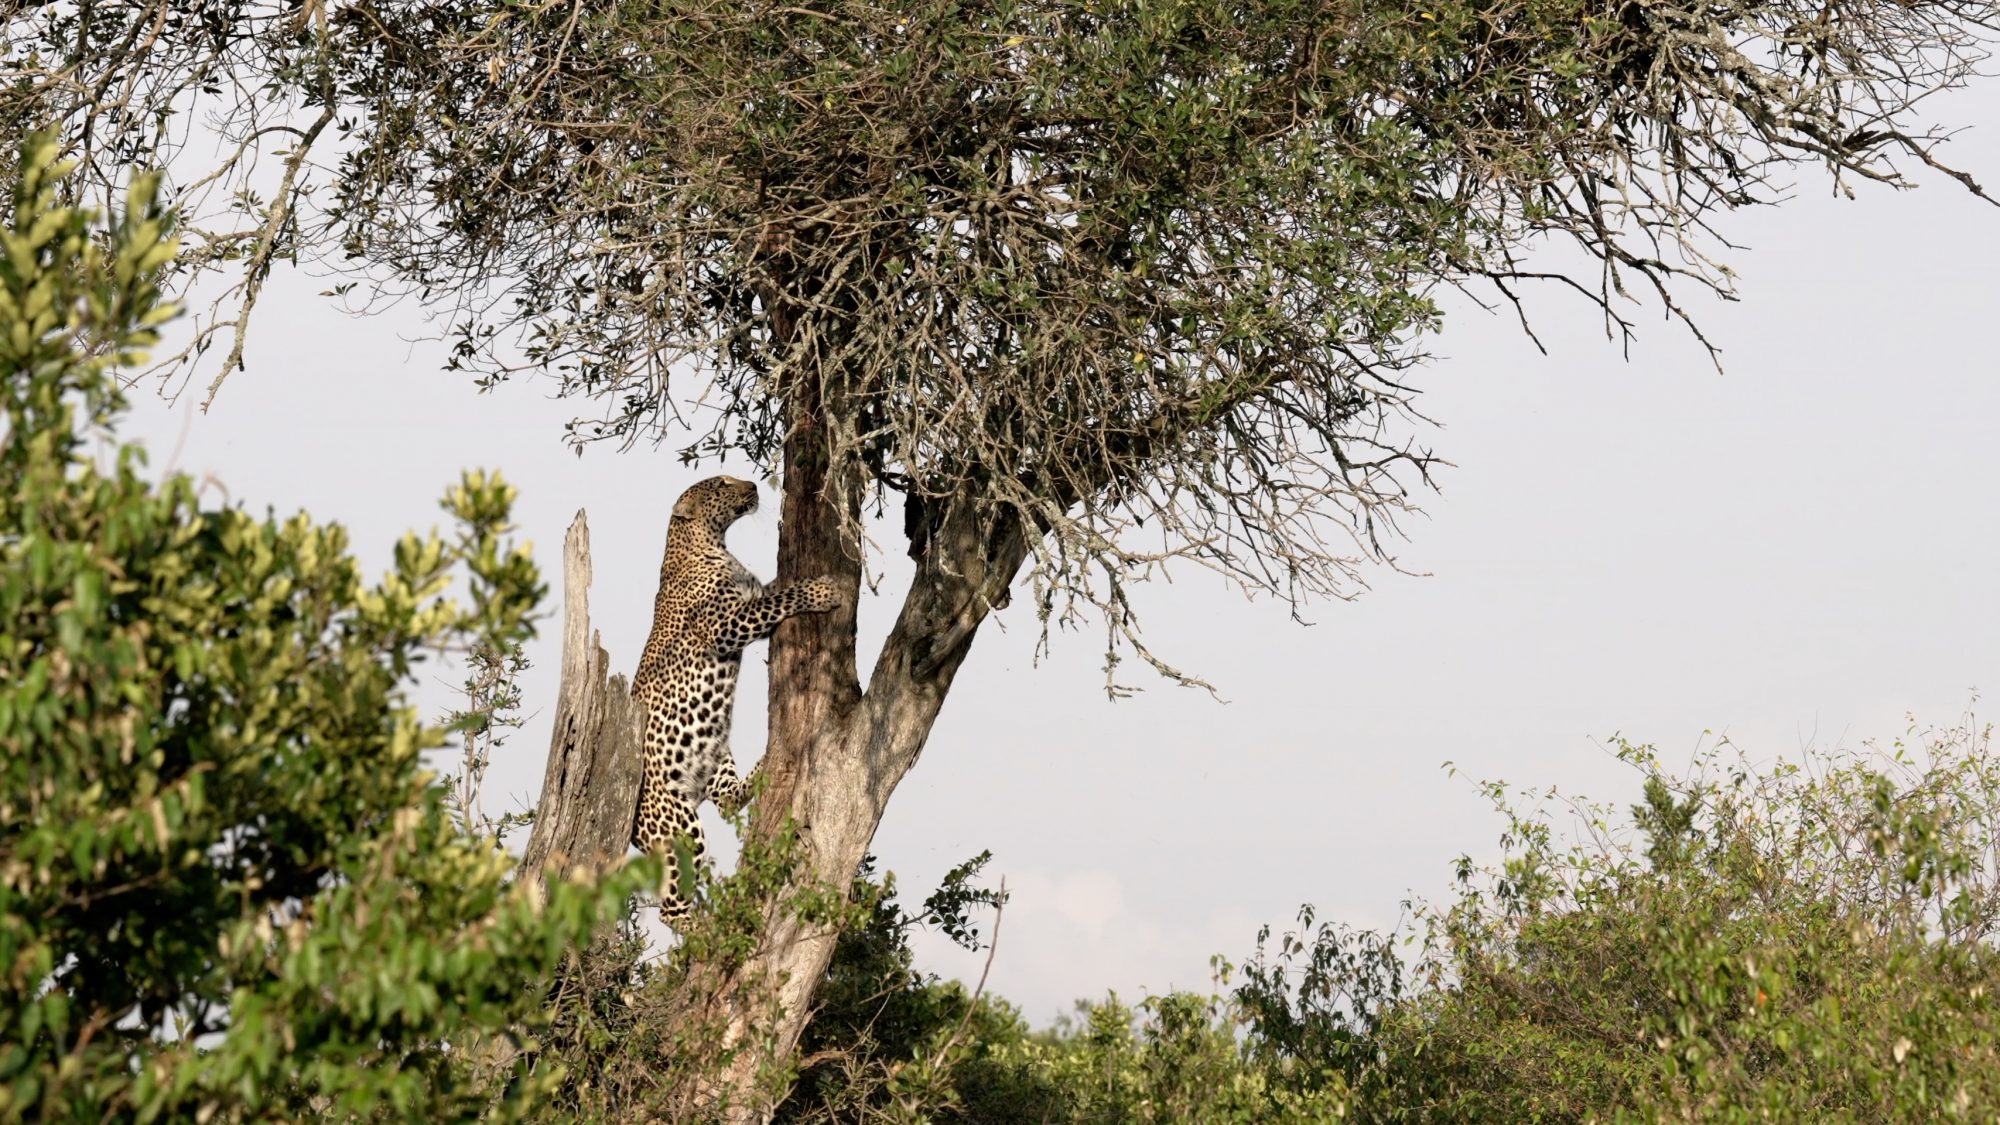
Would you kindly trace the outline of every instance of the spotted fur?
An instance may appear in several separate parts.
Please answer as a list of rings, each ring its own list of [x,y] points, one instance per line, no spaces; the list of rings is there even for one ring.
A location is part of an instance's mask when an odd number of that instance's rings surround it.
[[[691,910],[682,895],[675,839],[687,838],[696,864],[705,857],[705,841],[696,810],[704,798],[733,813],[748,798],[747,788],[735,768],[728,738],[742,651],[749,643],[768,637],[782,620],[794,614],[832,610],[838,602],[837,588],[827,577],[766,587],[729,553],[723,540],[728,527],[758,504],[755,484],[721,475],[687,488],[675,505],[670,520],[652,628],[633,682],[633,692],[645,708],[645,767],[632,843],[643,850],[664,855],[665,875],[660,897],[662,919],[677,926]]]

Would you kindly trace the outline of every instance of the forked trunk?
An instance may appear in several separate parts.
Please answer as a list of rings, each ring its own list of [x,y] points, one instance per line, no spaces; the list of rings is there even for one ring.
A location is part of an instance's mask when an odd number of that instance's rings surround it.
[[[859,482],[845,489],[831,488],[820,435],[810,426],[796,426],[788,445],[778,569],[779,580],[834,575],[848,594],[846,606],[831,613],[790,618],[771,641],[769,739],[761,767],[766,781],[751,831],[768,840],[792,819],[805,846],[798,884],[849,886],[897,785],[915,763],[979,623],[1002,593],[1023,558],[1019,537],[982,534],[970,518],[945,519],[935,535],[864,693],[856,676],[854,603],[861,582],[858,552],[842,540],[843,517],[834,495],[856,496]],[[809,1017],[812,994],[827,969],[839,934],[828,924],[806,921],[775,902],[766,909],[762,939],[748,963],[727,979],[701,978],[697,987],[714,989],[717,1005],[696,1003],[695,1008],[724,1013],[723,1040],[734,1054],[704,1101],[720,1101],[730,1122],[765,1122],[784,1090],[770,1077],[790,1059]]]

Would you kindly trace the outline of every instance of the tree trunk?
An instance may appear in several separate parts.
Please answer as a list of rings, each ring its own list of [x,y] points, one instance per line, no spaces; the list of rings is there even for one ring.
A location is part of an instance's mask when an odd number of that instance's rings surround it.
[[[829,614],[793,617],[771,639],[768,742],[761,768],[766,779],[751,831],[768,840],[792,820],[806,849],[796,885],[849,887],[896,786],[916,762],[977,627],[1005,593],[1026,552],[1018,532],[995,534],[964,512],[949,513],[926,546],[915,580],[863,693],[856,675],[854,602],[860,587],[859,551],[840,537],[844,518],[835,496],[858,497],[860,481],[833,488],[810,408],[788,441],[778,568],[779,581],[831,575],[848,595],[845,607]],[[721,1039],[734,1053],[705,1100],[721,1101],[729,1122],[766,1122],[784,1091],[768,1077],[790,1059],[810,1015],[811,996],[828,968],[838,934],[831,925],[803,920],[775,902],[766,908],[762,939],[749,961],[734,973],[698,984],[727,1013]]]
[[[592,576],[587,520],[581,509],[566,534],[564,554],[564,631],[559,698],[536,819],[519,869],[519,878],[540,889],[545,871],[589,877],[617,864],[628,852],[643,772],[643,712],[622,675],[609,675],[609,657],[589,623],[588,595]]]

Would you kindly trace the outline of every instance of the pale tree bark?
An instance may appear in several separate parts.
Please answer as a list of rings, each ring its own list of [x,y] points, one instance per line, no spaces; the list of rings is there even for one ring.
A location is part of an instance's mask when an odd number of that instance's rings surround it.
[[[550,878],[583,881],[597,877],[622,861],[628,850],[643,770],[643,712],[631,695],[625,676],[609,675],[610,659],[590,624],[588,599],[592,570],[586,514],[580,509],[566,533],[564,548],[564,625],[559,694],[541,792],[530,837],[517,870],[517,879],[540,895]],[[516,1058],[518,1036],[509,1033],[470,1044],[479,1067],[491,1080],[504,1080]],[[572,972],[582,951],[575,951],[563,972]]]
[[[580,509],[566,535],[564,553],[564,628],[559,697],[536,820],[519,869],[519,878],[539,888],[546,872],[591,877],[618,863],[627,854],[643,771],[643,712],[623,675],[610,675],[610,659],[590,625],[588,599],[592,573],[587,520]]]

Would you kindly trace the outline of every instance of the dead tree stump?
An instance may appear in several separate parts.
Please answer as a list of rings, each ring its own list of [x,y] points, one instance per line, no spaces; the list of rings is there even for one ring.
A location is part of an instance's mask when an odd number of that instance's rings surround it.
[[[643,772],[643,710],[631,694],[627,678],[609,673],[609,659],[589,621],[588,596],[592,576],[587,520],[581,509],[566,534],[564,553],[564,629],[559,697],[545,771],[544,784],[518,876],[540,890],[545,871],[561,878],[580,868],[579,874],[597,875],[620,861],[628,852]]]

